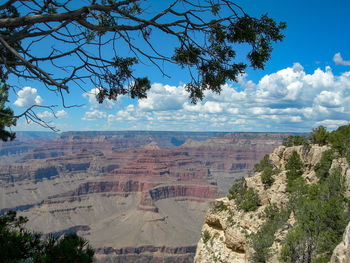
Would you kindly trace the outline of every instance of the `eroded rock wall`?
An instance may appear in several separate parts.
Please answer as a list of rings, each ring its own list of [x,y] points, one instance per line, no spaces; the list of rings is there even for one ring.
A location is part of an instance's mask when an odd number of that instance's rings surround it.
[[[255,189],[259,196],[260,202],[259,208],[253,212],[245,212],[237,208],[234,200],[230,200],[226,197],[215,200],[213,207],[208,210],[205,217],[205,222],[202,228],[201,238],[198,243],[194,262],[199,263],[224,262],[237,263],[248,262],[253,252],[248,241],[247,236],[252,233],[256,233],[264,222],[260,215],[268,205],[275,204],[279,207],[285,207],[288,201],[288,196],[286,190],[286,173],[285,166],[294,150],[298,152],[304,164],[304,171],[303,176],[309,184],[318,181],[314,170],[315,166],[320,160],[323,152],[330,148],[327,146],[321,146],[313,145],[310,149],[306,149],[302,146],[289,147],[281,146],[276,149],[270,155],[270,159],[276,167],[280,169],[280,173],[274,176],[274,182],[270,188],[265,189],[261,181],[261,173],[256,173],[251,177],[245,179],[247,186]],[[335,249],[331,263],[350,262],[349,253],[349,226],[344,235],[344,241]],[[287,229],[279,229],[276,234],[272,248],[274,252],[268,262],[275,263],[280,262],[279,257],[281,246],[281,242],[287,233]],[[342,171],[348,185],[350,181],[350,170],[349,165],[344,158],[333,160],[332,168],[342,166]],[[292,226],[295,222],[292,216],[287,221],[288,225]],[[225,207],[221,210],[215,209],[215,207]],[[349,191],[346,196],[350,196]]]

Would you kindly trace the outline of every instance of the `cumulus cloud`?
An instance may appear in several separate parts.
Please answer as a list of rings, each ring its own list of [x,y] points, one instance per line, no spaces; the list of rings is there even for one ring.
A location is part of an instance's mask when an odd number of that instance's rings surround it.
[[[151,88],[151,89],[147,94],[147,98],[138,101],[138,106],[141,110],[146,111],[161,111],[178,110],[182,108],[186,100],[188,95],[182,86],[177,87],[168,85],[163,85],[159,83],[154,83]]]
[[[115,106],[115,101],[111,100],[110,101],[107,97],[101,104],[96,100],[96,96],[99,92],[99,90],[98,88],[94,88],[87,92],[82,95],[82,96],[89,101],[90,109],[90,110],[97,109],[101,109],[110,110],[114,108]]]
[[[332,108],[336,107],[340,107],[343,103],[343,101],[340,93],[338,92],[327,91],[325,90],[326,91],[321,91],[321,93],[317,95],[316,99],[314,100],[320,105],[326,107]]]
[[[63,110],[59,110],[54,114],[53,112],[49,111],[45,111],[37,114],[38,117],[42,119],[52,119],[56,117],[56,118],[61,119],[65,119],[69,118],[69,116],[67,112]]]
[[[325,120],[321,120],[323,121],[316,122],[316,126],[320,126],[320,125],[324,126],[329,129],[335,129],[340,126],[349,124],[349,121],[347,120],[335,120],[327,119]]]
[[[343,60],[343,59],[340,52],[338,53],[336,53],[333,58],[333,62],[334,61],[336,65],[341,65],[350,66],[350,60]]]
[[[67,112],[63,110],[60,110],[56,112],[56,117],[61,119],[65,119],[69,118],[69,116]]]
[[[38,113],[37,115],[39,118],[44,119],[53,118],[54,116],[54,114],[53,113],[48,111],[43,111],[45,112]]]
[[[83,118],[82,116],[82,120],[91,121],[99,119],[103,119],[107,118],[107,114],[104,112],[97,110],[93,110],[95,111],[85,112],[85,114]]]
[[[205,99],[194,105],[189,102],[188,95],[182,86],[173,86],[154,83],[148,94],[148,99],[139,100],[136,105],[130,105],[120,109],[117,113],[108,115],[108,124],[112,127],[123,122],[130,124],[129,128],[149,129],[178,130],[203,130],[244,131],[309,131],[321,123],[332,129],[338,124],[344,123],[344,120],[350,120],[350,72],[345,72],[340,75],[334,75],[330,66],[323,69],[319,68],[310,73],[305,72],[301,64],[295,63],[294,65],[262,77],[257,83],[248,80],[248,76],[243,76],[238,83],[223,85],[221,95],[205,90]]]
[[[43,103],[43,99],[37,94],[37,89],[29,87],[23,87],[17,94],[17,98],[15,102],[14,103],[15,106],[20,107],[29,107],[35,105],[40,105]]]

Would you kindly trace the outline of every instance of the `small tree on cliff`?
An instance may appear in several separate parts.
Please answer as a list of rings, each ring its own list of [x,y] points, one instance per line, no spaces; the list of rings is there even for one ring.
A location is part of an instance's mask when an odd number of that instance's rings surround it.
[[[320,126],[318,127],[313,129],[311,133],[310,134],[309,138],[310,142],[314,144],[325,145],[328,143],[330,133],[329,135],[329,133],[324,126]]]
[[[80,88],[88,82],[100,89],[96,99],[101,103],[105,98],[117,99],[119,95],[129,94],[133,98],[145,98],[150,85],[150,80],[134,72],[133,66],[139,63],[149,63],[159,70],[164,76],[168,76],[164,66],[167,63],[175,64],[190,72],[191,79],[185,86],[193,103],[203,98],[203,91],[210,90],[219,93],[222,85],[227,81],[236,81],[238,75],[242,74],[247,66],[245,62],[236,59],[235,45],[243,43],[250,47],[247,57],[251,67],[262,69],[272,53],[272,43],[283,40],[281,32],[285,27],[285,23],[277,23],[266,15],[257,18],[249,16],[241,7],[229,0],[210,0],[206,1],[188,0],[172,0],[164,10],[158,10],[152,1],[130,0],[94,0],[84,1],[62,0],[40,0],[36,1],[18,0],[7,0],[0,5],[0,82],[14,88],[16,86],[7,79],[10,74],[19,78],[40,80],[47,88],[60,95],[64,106],[64,97],[74,86]],[[173,45],[173,53],[161,53],[157,48],[154,39],[155,34],[162,35],[164,40]],[[32,121],[45,125],[33,110],[38,105],[34,105],[21,115]],[[53,47],[45,52],[42,48],[45,41]],[[9,112],[5,118],[19,118]],[[64,58],[69,57],[70,64],[66,65]],[[126,49],[123,53],[119,50],[121,46]]]

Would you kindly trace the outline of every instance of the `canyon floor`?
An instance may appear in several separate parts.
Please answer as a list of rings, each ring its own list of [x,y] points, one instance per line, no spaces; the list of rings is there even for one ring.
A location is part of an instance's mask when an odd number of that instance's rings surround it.
[[[192,262],[206,212],[211,201],[226,194],[236,178],[246,176],[256,163],[280,144],[283,138],[290,134],[276,133],[228,133],[154,132],[71,132],[63,133],[55,137],[51,134],[20,133],[14,142],[0,144],[0,211],[17,210],[20,214],[29,218],[28,227],[44,234],[62,234],[74,231],[86,238],[95,249],[96,259],[100,262]]]

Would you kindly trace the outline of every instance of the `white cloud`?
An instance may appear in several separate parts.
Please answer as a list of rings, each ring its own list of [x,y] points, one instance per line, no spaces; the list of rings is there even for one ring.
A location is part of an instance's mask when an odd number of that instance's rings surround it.
[[[63,110],[60,110],[56,112],[56,117],[60,119],[65,119],[69,118],[69,116],[67,112]]]
[[[154,83],[151,88],[147,95],[147,99],[142,99],[138,101],[138,106],[140,110],[147,111],[159,111],[178,110],[182,108],[184,103],[187,101],[188,95],[182,86],[177,87],[168,85],[163,85],[159,83]]]
[[[91,121],[99,119],[103,119],[107,118],[107,114],[104,112],[97,110],[93,110],[95,111],[85,112],[85,114],[83,118],[82,116],[82,120]]]
[[[332,108],[335,107],[340,107],[343,103],[342,98],[340,94],[336,92],[327,91],[323,91],[319,94],[318,94],[315,100],[319,105]]]
[[[23,87],[17,94],[17,99],[14,103],[15,106],[20,107],[24,107],[26,108],[35,105],[40,105],[43,103],[43,99],[37,94],[37,89],[29,87]]]
[[[42,119],[53,118],[54,116],[54,114],[53,113],[48,111],[43,111],[45,112],[38,113],[37,116]]]
[[[56,118],[61,119],[65,119],[69,118],[69,115],[63,110],[59,110],[54,114],[53,112],[49,111],[45,111],[37,114],[38,117],[42,119],[52,119],[56,117]]]
[[[223,103],[216,102],[212,101],[207,101],[206,103],[205,101],[204,107],[203,107],[206,112],[211,113],[221,113],[223,109]]]
[[[115,108],[115,101],[111,100],[110,101],[107,97],[101,104],[97,101],[96,96],[99,92],[99,90],[98,88],[94,88],[87,92],[82,95],[84,99],[85,98],[88,99],[90,106],[90,110],[97,109],[101,109],[110,110],[114,108]]]
[[[349,120],[333,120],[327,119],[314,123],[316,124],[315,127],[317,127],[321,125],[326,127],[327,129],[331,130],[335,129],[340,126],[349,124]]]
[[[334,61],[336,65],[341,65],[350,66],[350,61],[348,60],[343,60],[343,59],[340,52],[338,53],[336,53],[333,58],[333,62]]]
[[[183,86],[172,86],[155,83],[149,91],[147,99],[139,100],[136,105],[129,105],[122,108],[116,113],[108,115],[108,124],[110,129],[121,127],[122,123],[127,123],[127,129],[182,130],[262,131],[310,131],[312,127],[317,127],[320,122],[327,120],[345,120],[350,119],[350,72],[345,72],[339,76],[334,75],[331,68],[327,67],[323,70],[319,68],[310,73],[306,73],[304,69],[298,62],[292,66],[264,76],[257,83],[247,80],[248,76],[243,76],[238,83],[223,85],[221,95],[205,90],[205,99],[194,105],[189,102],[188,95]]]

